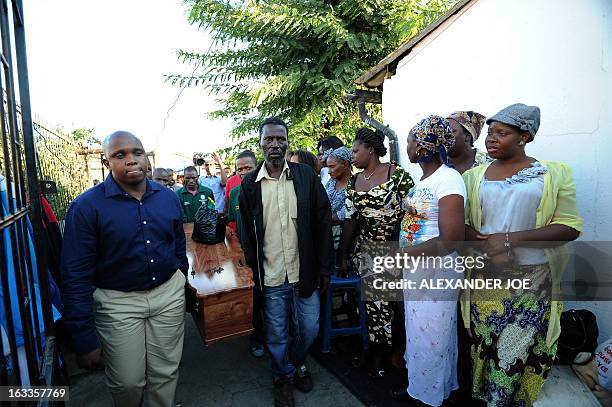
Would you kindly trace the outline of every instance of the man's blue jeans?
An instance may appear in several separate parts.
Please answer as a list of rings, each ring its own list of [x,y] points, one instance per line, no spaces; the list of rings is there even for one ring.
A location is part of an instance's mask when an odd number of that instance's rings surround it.
[[[311,296],[307,298],[299,297],[297,284],[286,283],[276,287],[264,287],[264,307],[266,344],[271,357],[272,372],[274,379],[284,376],[292,377],[296,367],[304,364],[308,350],[318,333],[320,305],[318,292],[315,290]],[[294,326],[294,337],[291,346],[289,342],[289,320],[291,316]]]

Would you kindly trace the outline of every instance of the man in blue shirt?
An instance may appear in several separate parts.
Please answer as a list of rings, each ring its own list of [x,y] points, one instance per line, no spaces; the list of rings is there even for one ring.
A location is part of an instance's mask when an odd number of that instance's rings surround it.
[[[216,151],[212,156],[206,159],[205,166],[206,176],[199,176],[199,184],[209,188],[214,192],[215,207],[218,213],[224,212],[225,206],[225,186],[227,182],[227,175],[224,170],[222,161],[218,153]],[[216,176],[217,168],[218,167],[221,176]]]
[[[91,369],[99,366],[102,353],[106,367],[107,383],[115,404],[119,406],[140,406],[146,391],[149,406],[173,406],[183,344],[185,303],[184,288],[188,264],[179,202],[174,192],[146,179],[147,163],[146,153],[139,139],[130,133],[121,131],[108,135],[103,144],[105,157],[104,164],[111,172],[105,181],[80,195],[72,202],[66,217],[62,265],[64,312],[65,324],[73,339],[80,366]]]

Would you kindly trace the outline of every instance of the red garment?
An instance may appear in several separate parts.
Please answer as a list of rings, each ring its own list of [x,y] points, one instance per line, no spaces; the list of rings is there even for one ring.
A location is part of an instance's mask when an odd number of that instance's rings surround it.
[[[42,206],[48,221],[51,222],[58,223],[58,221],[56,215],[55,215],[51,206],[44,196],[41,193],[41,200]],[[43,226],[45,226],[44,223]]]
[[[225,187],[225,202],[229,202],[230,197],[230,193],[233,188],[241,184],[241,179],[239,175],[232,175],[227,181]]]
[[[50,204],[43,194],[41,194],[41,205],[43,210],[42,217],[42,225],[44,229],[43,240],[46,242],[43,245],[47,266],[55,282],[59,285],[61,285],[61,275],[60,270],[61,256],[63,241],[62,235],[57,218]]]
[[[227,180],[225,188],[225,202],[229,204],[231,190],[236,187],[240,185],[242,180],[239,175],[234,175]],[[231,228],[237,236],[237,225],[236,221],[228,221],[227,226]]]

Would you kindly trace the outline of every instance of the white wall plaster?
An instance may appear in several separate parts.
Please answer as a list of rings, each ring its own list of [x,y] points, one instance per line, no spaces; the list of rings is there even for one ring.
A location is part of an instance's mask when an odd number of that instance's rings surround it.
[[[400,140],[400,162],[417,180],[422,175],[418,165],[410,164],[405,153],[407,133],[418,120],[430,114],[446,115],[456,110],[474,110],[490,116],[509,104],[520,102],[539,106],[542,112],[540,129],[534,141],[528,145],[527,153],[539,159],[564,161],[573,168],[576,185],[579,211],[586,222],[581,240],[612,241],[612,0],[478,0],[453,23],[439,28],[431,42],[416,47],[410,55],[399,63],[397,74],[384,82],[383,103],[384,122],[396,131]],[[589,308],[597,313],[600,329],[600,342],[612,336],[612,301],[567,303],[566,307]],[[483,150],[486,127],[476,145]],[[608,276],[603,278],[612,281],[612,264]]]

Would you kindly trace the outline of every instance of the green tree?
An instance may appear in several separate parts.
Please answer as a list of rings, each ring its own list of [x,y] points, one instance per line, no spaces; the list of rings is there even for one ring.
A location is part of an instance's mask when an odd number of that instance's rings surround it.
[[[102,144],[101,141],[93,136],[94,128],[76,128],[69,133],[72,139],[80,145],[87,147],[97,146]]]
[[[317,140],[328,135],[336,135],[348,142],[353,136],[355,128],[361,125],[355,105],[346,99],[346,93],[354,88],[353,81],[369,68],[377,63],[406,39],[430,23],[453,4],[457,0],[435,0],[427,2],[420,0],[248,0],[239,2],[228,0],[187,0],[190,23],[208,31],[214,40],[211,49],[205,53],[182,50],[178,52],[180,60],[194,67],[194,75],[168,75],[166,79],[177,86],[199,86],[219,97],[220,109],[209,114],[211,118],[229,118],[233,121],[232,138],[239,141],[252,134],[265,116],[277,115],[287,120],[291,126],[292,147],[313,147]],[[370,112],[378,117],[380,112],[375,106]]]

